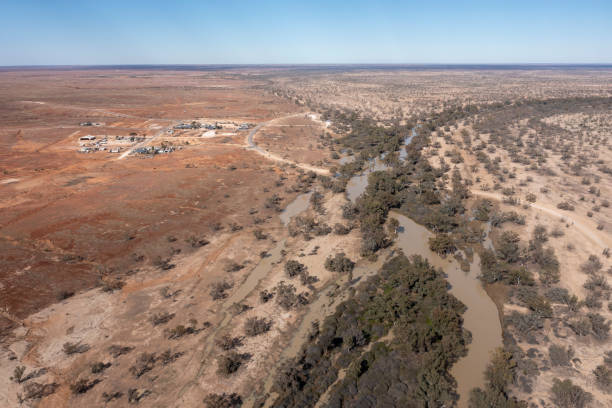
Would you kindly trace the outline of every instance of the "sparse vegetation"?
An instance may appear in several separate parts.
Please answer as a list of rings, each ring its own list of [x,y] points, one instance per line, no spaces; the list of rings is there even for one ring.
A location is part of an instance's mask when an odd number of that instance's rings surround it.
[[[244,331],[247,336],[251,337],[260,335],[265,333],[269,331],[272,326],[272,321],[268,319],[264,318],[254,317],[250,317],[252,318],[247,319],[244,325]]]

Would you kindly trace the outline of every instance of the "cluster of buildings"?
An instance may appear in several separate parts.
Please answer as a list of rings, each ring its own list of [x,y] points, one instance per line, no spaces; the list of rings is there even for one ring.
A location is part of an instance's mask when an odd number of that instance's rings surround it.
[[[83,153],[92,153],[98,151],[107,151],[107,150],[111,153],[119,153],[122,149],[119,147],[107,148],[108,139],[105,136],[102,140],[95,141],[97,136],[89,135],[84,136],[80,137],[79,141],[90,142],[94,143],[89,143],[85,145],[82,145],[79,151]]]
[[[115,136],[115,140],[118,141],[122,141],[137,142],[135,143],[141,142],[145,140],[145,138],[141,136]]]
[[[204,124],[197,122],[194,121],[190,123],[181,123],[177,125],[174,126],[174,129],[179,130],[199,129],[203,128],[209,130],[221,129],[222,127],[221,125],[217,123],[213,124]]]
[[[159,154],[166,154],[171,153],[175,151],[175,148],[172,146],[144,146],[146,147],[142,147],[134,149],[133,152],[135,154],[152,155]],[[181,147],[178,148],[181,149]]]
[[[106,137],[96,141],[97,137],[92,135],[86,135],[79,138],[80,142],[90,142],[88,143],[81,143],[81,147],[78,152],[85,153],[92,153],[98,151],[107,151],[110,153],[118,153],[121,151],[121,147],[112,147],[110,148],[106,146],[108,143],[108,138]],[[116,136],[115,139],[118,140],[122,140],[125,138],[122,136]],[[133,142],[139,138],[131,137],[130,136],[129,140]],[[126,140],[129,138],[125,137]],[[141,139],[144,140],[144,138]]]
[[[173,127],[173,129],[178,130],[203,129],[212,130],[222,129],[223,125],[217,122],[213,124],[202,123],[194,121],[190,123],[181,123]],[[238,126],[238,130],[247,130],[252,126],[248,123],[244,123]]]

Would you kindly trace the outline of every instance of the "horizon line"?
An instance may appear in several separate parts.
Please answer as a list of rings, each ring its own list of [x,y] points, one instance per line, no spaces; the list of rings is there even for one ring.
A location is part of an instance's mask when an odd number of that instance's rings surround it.
[[[411,67],[419,68],[422,67],[585,67],[612,68],[612,62],[584,63],[586,62],[566,62],[562,63],[552,62],[537,63],[527,62],[485,63],[476,62],[464,63],[397,63],[375,62],[365,62],[363,63],[206,63],[202,64],[198,63],[139,63],[117,64],[34,64],[12,65],[0,65],[0,70],[13,69],[61,69],[65,68],[76,69],[107,68],[121,69],[134,68],[175,67],[195,68],[200,67],[223,68],[233,68],[266,67],[270,68],[313,67]]]

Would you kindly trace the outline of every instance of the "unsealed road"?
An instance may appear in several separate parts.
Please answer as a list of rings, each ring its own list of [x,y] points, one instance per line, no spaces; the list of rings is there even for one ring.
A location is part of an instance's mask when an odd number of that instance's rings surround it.
[[[327,169],[309,165],[304,163],[295,162],[281,157],[273,153],[268,152],[257,145],[254,141],[254,137],[257,132],[264,127],[269,125],[276,121],[292,117],[301,116],[305,114],[303,113],[289,115],[271,120],[267,122],[260,123],[249,132],[247,138],[247,148],[254,151],[263,156],[271,160],[294,165],[305,170],[312,171],[318,174],[325,175],[329,175],[329,170]]]

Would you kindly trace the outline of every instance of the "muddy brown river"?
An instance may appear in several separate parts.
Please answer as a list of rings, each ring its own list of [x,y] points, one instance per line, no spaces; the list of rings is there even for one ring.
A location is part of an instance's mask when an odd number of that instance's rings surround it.
[[[397,218],[402,230],[398,233],[397,244],[407,256],[418,254],[429,260],[430,263],[444,271],[451,286],[451,293],[464,303],[467,309],[463,316],[465,329],[471,332],[472,342],[468,346],[468,354],[457,362],[451,371],[458,384],[457,391],[460,397],[458,404],[459,408],[467,407],[470,390],[485,384],[484,372],[489,362],[491,353],[497,348],[502,346],[502,333],[497,308],[484,289],[478,277],[480,273],[480,260],[478,254],[474,254],[474,259],[470,266],[470,272],[463,272],[455,259],[450,257],[444,259],[429,249],[428,241],[432,234],[425,227],[398,213],[392,212],[391,216]],[[387,166],[379,159],[375,159],[361,174],[353,176],[347,184],[346,195],[349,200],[354,202],[365,190],[368,182],[368,175],[373,171],[384,170]],[[414,128],[411,134],[405,141],[405,145],[409,144],[416,133]],[[400,150],[400,160],[406,158],[405,149]],[[488,237],[490,226],[488,226],[486,247],[492,247]]]
[[[409,218],[393,211],[390,215],[399,221],[400,227],[396,244],[408,256],[417,254],[429,260],[431,264],[442,269],[447,274],[447,279],[451,286],[450,292],[465,304],[467,309],[464,315],[464,329],[471,331],[472,341],[468,346],[468,354],[462,358],[453,366],[451,373],[457,381],[460,398],[458,405],[461,408],[467,407],[470,390],[485,384],[484,373],[492,352],[497,348],[502,346],[502,336],[501,327],[496,306],[485,291],[478,277],[480,273],[480,260],[476,252],[469,272],[462,271],[457,261],[450,257],[444,259],[429,249],[427,240],[434,235],[426,229]]]

